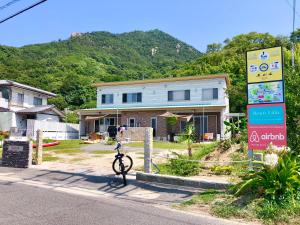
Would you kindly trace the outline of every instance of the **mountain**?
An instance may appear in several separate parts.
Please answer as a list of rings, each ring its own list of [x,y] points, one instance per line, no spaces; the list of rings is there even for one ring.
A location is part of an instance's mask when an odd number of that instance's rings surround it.
[[[35,44],[17,48],[5,46],[0,46],[0,79],[9,79],[57,93],[59,97],[53,100],[60,108],[67,107],[74,108],[95,106],[95,91],[91,86],[92,82],[107,81],[115,81],[136,79],[161,77],[166,76],[166,72],[175,69],[181,64],[190,60],[195,59],[201,55],[199,51],[183,42],[159,30],[151,30],[146,32],[138,31],[118,34],[114,34],[107,32],[73,33],[69,39],[42,44]]]
[[[5,46],[0,46],[0,79],[9,79],[57,93],[59,97],[53,100],[60,108],[67,107],[75,108],[84,107],[93,107],[96,94],[94,89],[90,87],[90,83],[102,81],[116,81],[134,79],[151,78],[167,76],[167,72],[175,69],[181,64],[199,57],[202,54],[194,48],[162,31],[156,29],[145,32],[139,31],[118,34],[114,34],[107,32],[73,33],[69,39],[42,44],[35,44],[17,48]]]

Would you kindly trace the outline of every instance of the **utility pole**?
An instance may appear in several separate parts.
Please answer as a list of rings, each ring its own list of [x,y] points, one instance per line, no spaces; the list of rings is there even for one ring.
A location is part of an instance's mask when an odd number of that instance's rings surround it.
[[[294,71],[295,65],[295,32],[294,34],[295,30],[295,14],[296,4],[296,0],[293,0],[293,31],[292,35],[293,33],[292,38],[292,67]]]

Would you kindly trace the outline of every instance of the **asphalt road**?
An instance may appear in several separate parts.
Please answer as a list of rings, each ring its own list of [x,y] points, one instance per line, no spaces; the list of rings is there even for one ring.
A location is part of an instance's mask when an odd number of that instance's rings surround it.
[[[29,185],[11,181],[6,181],[2,180],[0,183],[0,224],[3,225],[92,225],[115,225],[119,224],[126,225],[134,225],[138,224],[149,225],[172,225],[203,224],[207,225],[212,224],[236,224],[232,222],[204,216],[197,216],[176,211],[165,209],[161,207],[156,207],[150,204],[130,201],[109,196],[100,196],[96,197],[80,195],[81,194],[68,193],[67,188],[64,192],[45,187],[41,187],[33,185]]]

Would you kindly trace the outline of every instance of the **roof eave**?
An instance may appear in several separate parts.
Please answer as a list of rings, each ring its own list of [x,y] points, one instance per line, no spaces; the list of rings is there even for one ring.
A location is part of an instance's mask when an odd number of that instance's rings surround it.
[[[208,75],[201,75],[195,76],[177,77],[167,78],[155,79],[135,80],[130,81],[110,82],[106,82],[96,83],[91,86],[96,87],[101,87],[112,86],[131,85],[145,84],[152,83],[173,82],[180,81],[199,80],[208,80],[212,79],[221,78],[225,79],[228,88],[229,85],[230,87],[230,83],[228,74],[212,74]]]

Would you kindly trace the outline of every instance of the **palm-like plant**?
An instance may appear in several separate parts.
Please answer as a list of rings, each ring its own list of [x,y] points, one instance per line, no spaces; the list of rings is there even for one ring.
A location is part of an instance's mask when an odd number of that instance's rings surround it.
[[[277,165],[274,167],[272,167],[265,165],[262,170],[251,174],[245,178],[246,179],[232,188],[237,196],[244,194],[249,191],[253,191],[255,193],[266,197],[272,199],[278,199],[283,196],[287,195],[294,196],[296,192],[300,190],[300,162],[299,158],[290,154],[286,154],[279,157]]]
[[[187,144],[187,148],[189,157],[192,157],[192,145],[194,141],[195,129],[194,125],[192,124],[188,124],[185,130],[185,132],[182,136],[182,140],[181,141]]]

